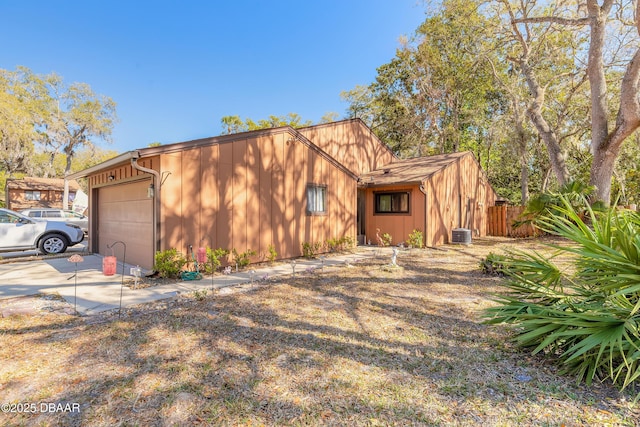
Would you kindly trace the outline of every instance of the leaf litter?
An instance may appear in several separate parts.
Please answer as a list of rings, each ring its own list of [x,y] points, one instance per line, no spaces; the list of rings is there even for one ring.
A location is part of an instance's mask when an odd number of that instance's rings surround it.
[[[389,260],[384,253],[348,267],[310,271],[206,295],[181,295],[169,300],[124,309],[120,317],[112,313],[81,319],[61,311],[14,315],[0,319],[0,395],[5,403],[30,402],[79,403],[80,413],[2,413],[0,423],[11,425],[373,425],[591,425],[636,426],[640,415],[630,396],[620,393],[608,383],[576,384],[573,378],[560,376],[549,360],[520,351],[511,343],[509,328],[481,324],[481,311],[492,304],[491,295],[501,290],[501,279],[481,274],[479,263],[486,255],[511,248],[545,250],[542,240],[476,239],[472,245],[449,245],[436,249],[401,251],[397,260],[402,269],[386,270]]]

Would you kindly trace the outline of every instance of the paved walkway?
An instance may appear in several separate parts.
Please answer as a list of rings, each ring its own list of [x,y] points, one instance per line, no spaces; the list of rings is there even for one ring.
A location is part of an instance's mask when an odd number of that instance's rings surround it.
[[[105,276],[102,272],[102,255],[83,255],[84,261],[76,264],[67,258],[46,259],[0,264],[0,305],[3,299],[40,294],[57,294],[76,307],[77,312],[83,315],[90,315],[119,308],[121,300],[123,307],[170,298],[178,294],[205,290],[218,289],[250,283],[270,278],[293,274],[292,262],[287,262],[226,275],[215,274],[212,282],[211,275],[197,281],[188,281],[173,283],[138,289],[122,286],[123,280],[131,280],[130,265],[123,266],[119,261],[115,275]],[[359,247],[354,253],[310,259],[296,259],[295,273],[302,273],[311,269],[332,268],[383,254],[390,257],[391,248]]]

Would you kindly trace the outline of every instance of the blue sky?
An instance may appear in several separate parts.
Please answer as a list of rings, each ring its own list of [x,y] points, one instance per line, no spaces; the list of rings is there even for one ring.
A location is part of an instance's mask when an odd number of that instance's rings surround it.
[[[256,120],[294,112],[316,123],[326,112],[337,112],[342,118],[347,106],[340,98],[340,92],[373,82],[377,67],[392,60],[401,35],[410,36],[425,17],[423,2],[419,0],[329,0],[269,1],[247,0],[210,1],[153,1],[0,0],[0,38],[3,42],[0,54],[0,68],[11,70],[22,64],[38,74],[57,72],[67,83],[86,82],[95,92],[111,97],[117,104],[118,122],[114,128],[113,143],[102,147],[120,152],[147,146],[151,142],[170,143],[217,135],[221,133],[220,118],[232,114]]]

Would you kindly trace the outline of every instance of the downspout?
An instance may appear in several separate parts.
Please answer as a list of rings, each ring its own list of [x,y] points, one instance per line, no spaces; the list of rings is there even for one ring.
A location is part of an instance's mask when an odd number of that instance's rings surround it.
[[[160,181],[160,174],[158,171],[144,167],[138,164],[137,161],[140,157],[140,153],[136,151],[131,159],[131,166],[136,170],[153,175],[152,176],[152,182],[150,190],[152,190],[154,199],[153,204],[153,233],[154,253],[160,251],[158,227],[159,201]]]
[[[427,193],[426,188],[424,182],[419,186],[420,191],[423,193],[424,197],[424,246],[427,247],[427,234],[428,216],[427,209],[428,205],[427,200]]]

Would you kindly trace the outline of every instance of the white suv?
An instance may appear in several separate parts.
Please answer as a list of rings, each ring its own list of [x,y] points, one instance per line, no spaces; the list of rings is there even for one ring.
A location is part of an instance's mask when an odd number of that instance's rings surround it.
[[[81,242],[84,238],[84,233],[78,225],[55,221],[48,221],[31,218],[10,210],[0,208],[0,252],[23,250],[39,249],[43,254],[56,254],[65,252],[68,247]]]
[[[87,236],[88,228],[88,217],[82,214],[73,211],[53,208],[31,208],[20,211],[21,214],[34,218],[41,218],[50,221],[61,221],[78,225]]]

